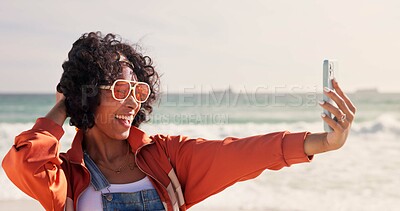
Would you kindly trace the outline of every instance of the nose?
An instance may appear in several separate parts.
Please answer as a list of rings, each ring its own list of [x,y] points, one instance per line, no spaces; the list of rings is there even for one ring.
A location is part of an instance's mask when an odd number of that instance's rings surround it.
[[[133,92],[131,92],[131,93],[127,99],[125,101],[126,106],[134,110],[136,110],[139,105],[140,107],[140,103],[136,101],[133,95]]]

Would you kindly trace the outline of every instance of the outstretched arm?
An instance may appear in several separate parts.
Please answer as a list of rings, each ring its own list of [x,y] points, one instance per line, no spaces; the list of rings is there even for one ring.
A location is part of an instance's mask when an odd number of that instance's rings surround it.
[[[349,98],[342,90],[335,79],[332,81],[335,91],[331,90],[324,89],[324,94],[333,100],[339,106],[337,108],[330,104],[325,102],[320,103],[321,107],[331,112],[336,117],[337,121],[323,114],[321,116],[328,125],[333,128],[333,131],[328,133],[317,133],[309,134],[306,138],[304,144],[304,150],[307,155],[312,155],[329,151],[338,149],[342,147],[345,143],[351,128],[352,123],[355,117],[356,108]]]

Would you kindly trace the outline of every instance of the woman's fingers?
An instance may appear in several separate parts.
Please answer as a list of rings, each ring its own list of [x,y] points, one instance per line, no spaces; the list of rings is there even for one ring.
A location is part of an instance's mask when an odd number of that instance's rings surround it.
[[[348,107],[352,112],[354,115],[356,112],[356,108],[349,98],[342,90],[338,84],[339,83],[335,80],[337,79],[333,79],[332,81],[333,86],[338,94],[338,95],[342,97],[343,101],[344,100]]]
[[[335,131],[342,132],[344,131],[344,128],[338,123],[340,122],[337,122],[331,118],[329,117],[324,113],[322,113],[321,116],[326,123]]]
[[[344,99],[336,92],[332,90],[326,89],[324,88],[325,95],[326,95],[334,101],[338,106],[341,111],[345,113],[347,118],[349,122],[352,122],[354,117],[354,115],[347,105]],[[341,116],[337,117],[340,118]]]
[[[323,101],[319,103],[322,108],[332,113],[335,117],[335,118],[331,119],[334,121],[332,122],[337,122],[338,124],[342,126],[343,129],[347,128],[349,126],[350,122],[347,118],[347,115],[337,108],[331,104]]]
[[[343,112],[331,104],[324,101],[320,101],[322,102],[319,102],[320,106],[324,109],[332,113],[337,119],[341,119],[341,118],[344,114]]]

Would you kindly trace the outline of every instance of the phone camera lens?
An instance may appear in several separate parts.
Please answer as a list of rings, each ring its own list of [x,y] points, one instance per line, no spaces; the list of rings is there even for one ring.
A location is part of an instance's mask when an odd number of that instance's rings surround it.
[[[329,68],[330,70],[334,69],[334,67],[333,63],[329,63]]]

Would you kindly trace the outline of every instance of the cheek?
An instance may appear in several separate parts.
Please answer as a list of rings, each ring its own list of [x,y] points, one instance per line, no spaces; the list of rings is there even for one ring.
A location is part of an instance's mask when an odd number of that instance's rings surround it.
[[[118,108],[120,106],[118,102],[117,101],[111,102],[106,102],[102,101],[100,105],[98,107],[95,114],[95,123],[99,125],[101,124],[102,125],[110,123],[110,122],[114,117],[114,115],[117,107]]]
[[[138,103],[138,105],[134,110],[136,115],[138,113],[141,107],[141,103]]]
[[[95,114],[95,124],[99,125],[103,125],[109,123],[111,118],[113,118],[112,116],[112,112],[107,109],[103,107],[99,107]]]
[[[102,101],[100,105],[98,106],[104,111],[115,111],[116,109],[117,108],[121,106],[121,103],[120,102],[113,99],[112,100],[106,101]]]

